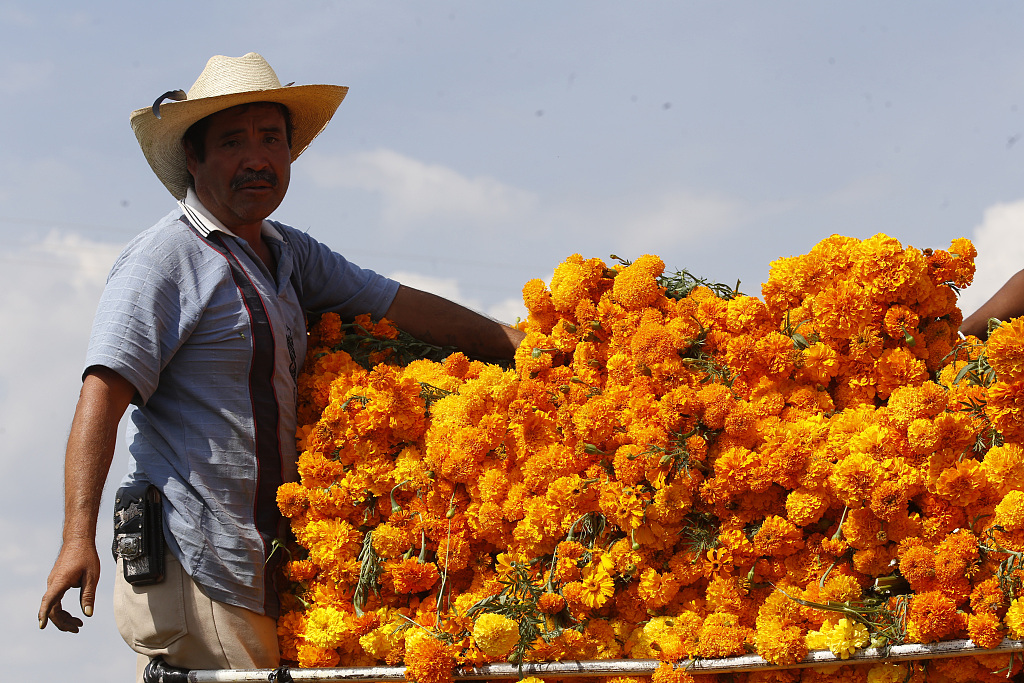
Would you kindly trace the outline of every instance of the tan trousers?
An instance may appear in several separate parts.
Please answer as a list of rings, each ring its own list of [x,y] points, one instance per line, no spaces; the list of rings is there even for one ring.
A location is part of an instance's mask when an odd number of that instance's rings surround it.
[[[114,613],[119,630],[126,643],[139,654],[137,664],[137,681],[142,683],[144,670],[151,658],[160,654],[168,665],[188,669],[261,669],[278,667],[280,659],[275,619],[241,608],[221,603],[206,597],[173,556],[167,551],[165,577],[161,583],[145,586],[133,586],[125,580],[119,559],[114,593]]]

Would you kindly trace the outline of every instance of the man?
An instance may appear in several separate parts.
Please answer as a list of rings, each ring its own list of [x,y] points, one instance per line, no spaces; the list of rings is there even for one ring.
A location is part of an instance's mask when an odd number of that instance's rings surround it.
[[[523,334],[439,297],[407,287],[354,265],[302,232],[267,218],[286,196],[292,163],[329,121],[348,89],[332,85],[283,86],[261,56],[251,53],[239,58],[213,57],[188,93],[170,93],[131,115],[132,126],[150,166],[179,203],[171,213],[127,245],[110,273],[93,327],[81,392],[68,441],[65,463],[65,519],[62,548],[50,574],[39,612],[40,629],[50,620],[60,630],[77,632],[83,622],[63,609],[61,601],[68,589],[78,587],[83,614],[91,617],[101,563],[94,543],[102,487],[112,459],[118,422],[131,403],[130,470],[122,485],[152,485],[162,496],[161,522],[168,552],[161,582],[129,584],[122,570],[134,553],[122,549],[115,589],[115,613],[122,636],[139,654],[139,678],[150,657],[162,656],[169,665],[190,669],[269,668],[279,665],[276,637],[277,602],[268,561],[284,528],[275,504],[276,487],[296,477],[296,378],[305,353],[305,315],[335,311],[348,318],[363,313],[389,318],[401,329],[425,341],[454,346],[479,357],[511,358]]]

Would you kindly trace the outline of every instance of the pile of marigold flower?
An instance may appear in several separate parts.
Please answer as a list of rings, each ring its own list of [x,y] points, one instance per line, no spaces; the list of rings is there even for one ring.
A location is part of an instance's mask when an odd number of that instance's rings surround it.
[[[715,681],[718,675],[687,672],[686,661],[755,653],[774,665],[793,666],[812,650],[828,649],[844,660],[860,648],[969,638],[984,649],[1024,635],[1024,600],[1018,602],[1024,547],[1024,321],[996,327],[987,343],[958,337],[957,291],[972,281],[976,251],[967,239],[954,240],[949,250],[905,248],[888,236],[862,240],[832,236],[805,255],[774,261],[761,300],[678,272],[666,274],[663,260],[647,254],[630,263],[571,256],[557,267],[549,284],[534,279],[524,286],[526,336],[510,369],[452,354],[440,360],[410,359],[391,324],[362,318],[347,326],[329,314],[313,329],[300,392],[300,481],[282,486],[278,501],[294,532],[279,630],[283,657],[305,667],[402,666],[417,683],[451,681],[453,668],[497,661],[661,659],[653,682]],[[730,681],[995,681],[1021,670],[1020,656],[987,656],[730,674]]]

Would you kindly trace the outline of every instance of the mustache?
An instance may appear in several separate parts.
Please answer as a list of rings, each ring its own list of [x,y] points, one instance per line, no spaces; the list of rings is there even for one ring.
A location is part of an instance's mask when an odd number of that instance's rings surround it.
[[[230,185],[232,190],[237,190],[241,189],[247,185],[257,183],[268,183],[271,187],[276,188],[278,184],[278,177],[273,171],[267,170],[252,171],[241,173],[233,178]]]

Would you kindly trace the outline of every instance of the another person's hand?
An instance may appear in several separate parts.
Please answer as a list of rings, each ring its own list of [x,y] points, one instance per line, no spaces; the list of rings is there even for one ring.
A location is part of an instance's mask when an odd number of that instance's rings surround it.
[[[84,540],[64,543],[47,580],[47,589],[43,596],[38,615],[40,629],[45,628],[47,621],[51,621],[61,631],[76,633],[83,625],[83,621],[67,612],[62,605],[62,600],[68,589],[80,588],[80,604],[83,614],[88,617],[92,617],[100,570],[100,562],[94,542]]]

